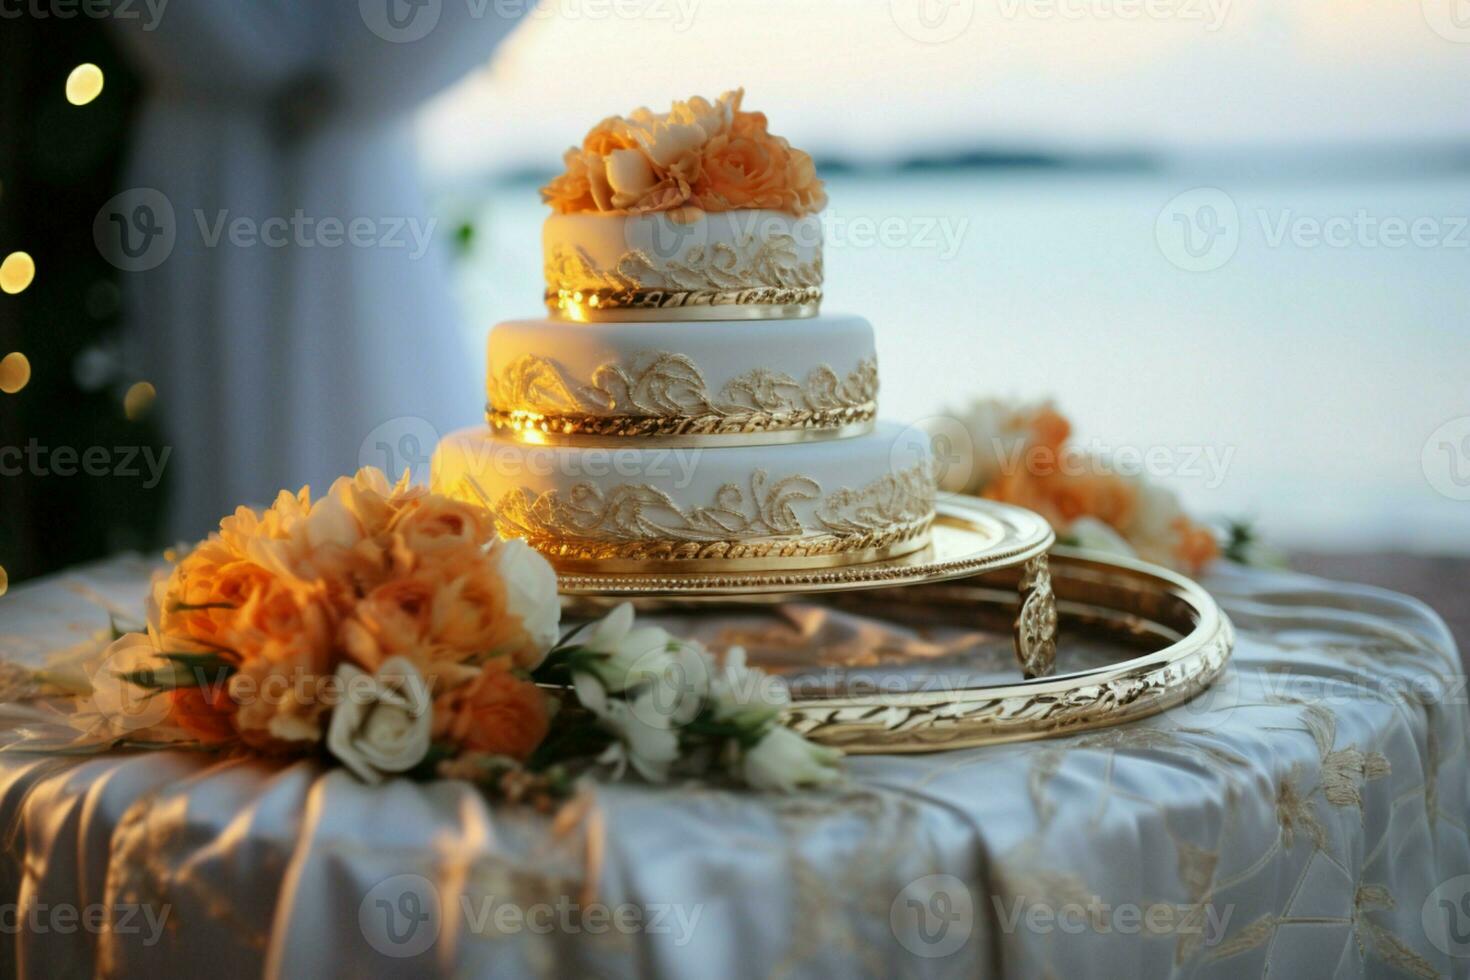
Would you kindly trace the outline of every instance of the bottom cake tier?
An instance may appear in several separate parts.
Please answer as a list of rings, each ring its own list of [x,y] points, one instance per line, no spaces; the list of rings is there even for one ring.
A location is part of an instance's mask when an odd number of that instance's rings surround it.
[[[551,446],[522,443],[494,435],[486,426],[460,430],[442,440],[433,457],[432,477],[436,490],[492,508],[501,536],[523,538],[563,569],[649,570],[653,562],[694,570],[836,565],[888,559],[925,547],[934,513],[934,469],[927,439],[918,431],[880,422],[870,434],[821,442],[770,446],[702,448],[664,448],[644,442],[638,448]]]

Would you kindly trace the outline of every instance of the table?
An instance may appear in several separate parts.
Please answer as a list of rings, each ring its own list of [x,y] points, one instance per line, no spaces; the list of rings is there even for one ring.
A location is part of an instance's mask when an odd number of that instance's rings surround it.
[[[1170,976],[1461,975],[1470,967],[1470,796],[1465,687],[1457,653],[1442,622],[1417,601],[1372,588],[1223,565],[1205,581],[1239,628],[1233,667],[1204,697],[1139,724],[1056,740],[915,757],[852,757],[846,783],[833,791],[771,798],[709,785],[660,790],[633,783],[589,787],[555,818],[491,805],[464,783],[360,785],[342,770],[176,752],[76,758],[0,752],[0,925],[7,973],[250,976],[453,975],[888,976]],[[18,587],[0,602],[0,651],[17,660],[88,642],[113,609],[136,609],[151,564],[123,557]],[[23,706],[6,706],[8,725],[25,716]]]

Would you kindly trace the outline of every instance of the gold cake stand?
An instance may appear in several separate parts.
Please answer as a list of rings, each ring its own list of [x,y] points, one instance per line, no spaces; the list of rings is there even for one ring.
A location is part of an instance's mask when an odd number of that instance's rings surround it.
[[[560,589],[576,603],[597,606],[624,599],[649,600],[650,607],[771,602],[825,594],[827,602],[864,613],[1009,628],[1025,680],[1007,683],[897,691],[871,690],[851,681],[795,695],[783,721],[810,739],[854,753],[928,752],[1055,736],[1134,721],[1189,700],[1208,689],[1226,667],[1234,645],[1234,628],[1209,593],[1189,578],[1142,561],[1054,546],[1054,533],[1040,516],[1017,507],[961,495],[939,501],[930,545],[900,558],[844,567],[672,574],[665,565],[647,573],[559,571]],[[1066,622],[1068,637],[1099,637],[1134,651],[1131,656],[1063,674],[1055,673],[1058,621]]]
[[[1017,659],[1027,679],[1049,675],[1055,662],[1057,615],[1047,557],[1056,537],[1044,518],[1020,507],[956,494],[938,501],[929,546],[901,557],[849,566],[714,572],[670,572],[666,564],[651,572],[607,572],[557,571],[562,594],[585,599],[673,599],[698,602],[776,600],[818,594],[930,584],[1009,570],[1013,571],[1020,599],[1012,628]]]

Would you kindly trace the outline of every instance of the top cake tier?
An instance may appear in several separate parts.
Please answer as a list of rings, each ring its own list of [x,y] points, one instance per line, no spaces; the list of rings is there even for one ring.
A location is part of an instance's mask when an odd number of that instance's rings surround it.
[[[788,319],[816,316],[822,296],[822,227],[816,215],[798,217],[768,209],[695,214],[658,212],[619,216],[590,213],[554,215],[544,225],[543,238],[547,306],[554,317],[583,321]]]
[[[731,320],[800,318],[817,315],[822,285],[822,228],[817,216],[827,199],[810,157],[769,131],[765,114],[742,109],[743,92],[737,89],[711,102],[699,97],[676,103],[664,114],[644,109],[604,119],[564,155],[565,170],[541,190],[554,212],[544,227],[546,301],[554,317],[575,320]]]

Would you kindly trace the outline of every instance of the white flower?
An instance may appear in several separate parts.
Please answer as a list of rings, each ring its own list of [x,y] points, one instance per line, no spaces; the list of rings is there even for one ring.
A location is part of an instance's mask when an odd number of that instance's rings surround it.
[[[748,785],[756,789],[789,792],[800,786],[825,785],[841,777],[837,764],[843,755],[840,751],[811,743],[790,729],[776,725],[754,747],[744,753],[740,766],[740,774]]]
[[[679,756],[679,734],[668,713],[660,711],[654,703],[652,689],[646,689],[630,699],[608,698],[596,680],[585,674],[578,674],[576,690],[582,704],[597,715],[603,724],[617,739],[599,758],[599,762],[613,765],[615,779],[620,777],[629,763],[646,780],[657,783],[666,782],[672,765]]]
[[[351,664],[343,663],[336,672],[343,698],[333,711],[327,736],[328,750],[365,782],[376,783],[382,780],[383,774],[405,772],[423,760],[429,751],[432,707],[427,685],[412,662],[401,656],[394,656],[385,661],[376,675],[369,675]]]
[[[496,543],[494,550],[497,566],[505,585],[509,611],[520,619],[532,647],[531,656],[519,664],[526,669],[535,670],[559,639],[561,607],[555,572],[545,558],[519,538]]]
[[[130,682],[125,675],[153,670],[166,671],[170,669],[169,663],[160,657],[152,640],[146,633],[126,633],[110,644],[90,677],[91,695],[83,701],[84,712],[95,712],[95,720],[100,719],[107,731],[119,735],[144,731],[166,722],[170,711],[169,697],[159,695],[157,690]]]
[[[1142,559],[1171,567],[1178,565],[1173,550],[1178,540],[1178,522],[1186,516],[1177,494],[1168,488],[1139,478],[1133,481],[1138,492],[1132,518],[1120,531]]]
[[[639,149],[622,149],[613,151],[606,159],[606,179],[614,195],[613,204],[620,206],[628,206],[637,202],[644,194],[659,182],[646,155]]]
[[[713,678],[710,691],[713,709],[717,719],[757,728],[775,719],[789,703],[790,697],[785,683],[757,668],[748,667],[746,651],[737,645],[726,652],[722,668]]]
[[[658,627],[634,627],[634,608],[628,603],[622,603],[606,616],[589,627],[579,641],[579,645],[597,657],[593,670],[604,687],[609,691],[617,693],[666,673],[675,662],[675,643],[666,631]]]
[[[1010,467],[1025,465],[1024,454],[1032,431],[1029,422],[1040,413],[1052,409],[1049,402],[1030,404],[1008,402],[998,399],[975,400],[963,413],[953,413],[950,419],[936,419],[929,429],[936,439],[936,451],[941,457],[940,485],[942,490],[959,493],[978,493]],[[959,430],[955,429],[944,422],[959,422]],[[939,446],[939,439],[945,440],[945,445]]]
[[[1077,547],[1089,550],[1128,557],[1137,557],[1134,548],[1112,527],[1099,519],[1089,516],[1083,516],[1073,521],[1066,534]]]

